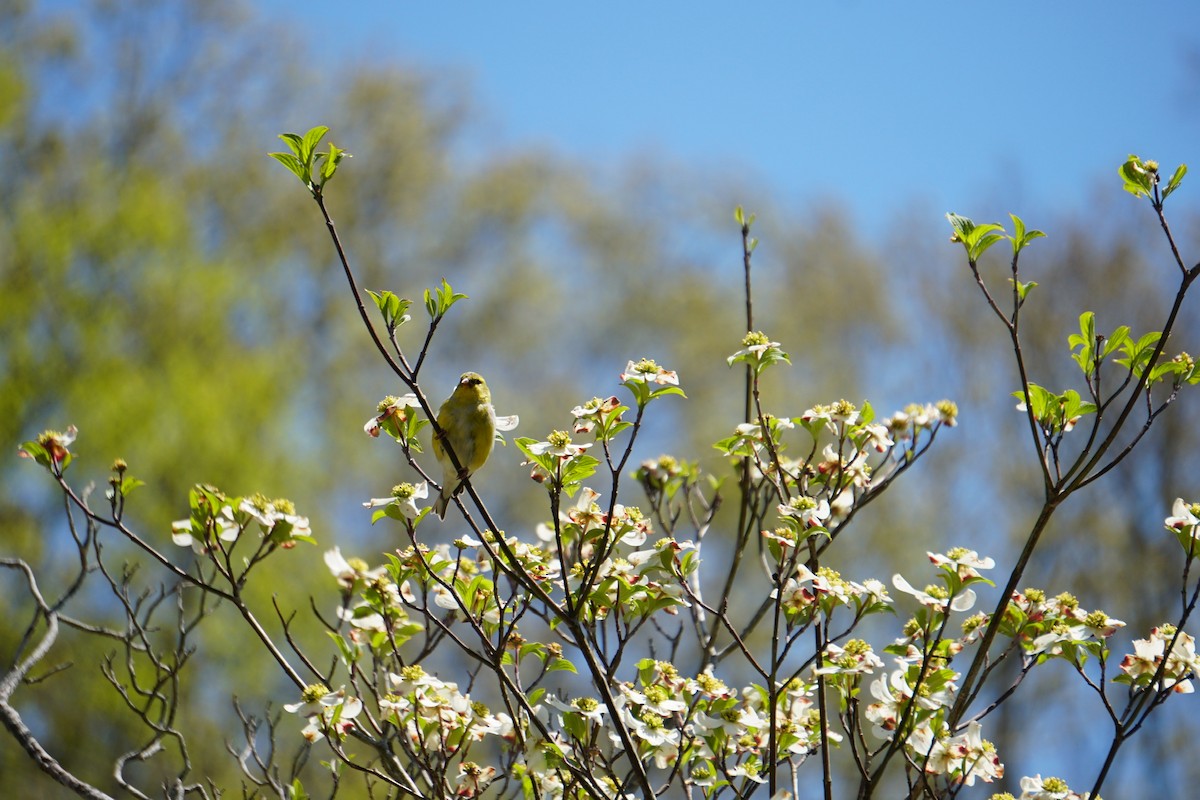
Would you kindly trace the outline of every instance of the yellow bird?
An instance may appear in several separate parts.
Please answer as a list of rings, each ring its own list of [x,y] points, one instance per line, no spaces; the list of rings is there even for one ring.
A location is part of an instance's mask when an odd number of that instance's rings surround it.
[[[457,458],[462,470],[456,469],[441,439],[435,436],[432,443],[433,451],[443,470],[440,495],[434,505],[434,512],[443,520],[450,501],[461,490],[462,481],[483,466],[491,453],[497,427],[489,389],[482,376],[474,372],[465,372],[454,390],[441,406],[437,415],[437,423],[444,433],[447,442]]]

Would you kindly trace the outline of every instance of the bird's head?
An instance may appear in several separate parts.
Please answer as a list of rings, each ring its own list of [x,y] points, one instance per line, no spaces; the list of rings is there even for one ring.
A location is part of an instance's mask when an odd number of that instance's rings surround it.
[[[477,399],[481,403],[491,403],[490,392],[486,383],[482,376],[475,372],[467,372],[462,374],[455,390],[456,394]]]

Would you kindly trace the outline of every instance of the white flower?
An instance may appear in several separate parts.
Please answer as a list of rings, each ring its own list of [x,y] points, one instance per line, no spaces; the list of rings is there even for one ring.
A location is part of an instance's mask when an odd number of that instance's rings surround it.
[[[759,774],[759,771],[751,766],[743,764],[737,764],[728,770],[730,777],[744,777],[760,785],[766,783],[766,779]]]
[[[865,425],[862,429],[867,435],[864,444],[868,445],[880,453],[886,452],[890,448],[894,446],[894,442],[890,436],[888,427],[884,425],[875,423]]]
[[[519,415],[508,415],[506,416],[494,416],[495,430],[498,432],[504,432],[513,430],[519,425]]]
[[[598,724],[602,722],[604,716],[607,712],[607,706],[592,698],[576,698],[568,702],[564,702],[553,695],[548,695],[544,698],[547,704],[561,711],[579,714],[585,719]]]
[[[368,420],[364,427],[364,432],[373,437],[378,437],[384,422],[393,418],[402,420],[406,417],[408,408],[419,408],[419,402],[415,394],[410,393],[399,397],[388,397],[379,407],[380,413]]]
[[[370,570],[366,563],[356,558],[350,561],[343,557],[338,546],[330,550],[325,552],[323,558],[330,571],[343,589],[349,590],[359,583],[372,583],[382,578],[386,573],[386,567],[382,566]]]
[[[373,498],[362,504],[366,508],[372,508],[394,506],[405,520],[413,520],[422,512],[416,501],[428,499],[429,493],[428,482],[423,481],[415,485],[406,482],[393,487],[391,496],[383,498]]]
[[[942,609],[946,609],[947,603],[946,598],[938,597],[926,591],[918,590],[912,586],[898,573],[893,576],[893,584],[897,589],[913,596],[924,606]],[[962,612],[968,610],[974,606],[976,599],[976,593],[970,589],[965,589],[955,595],[948,604],[951,610]]]
[[[569,458],[579,454],[591,447],[593,443],[581,444],[573,444],[569,436],[565,432],[555,431],[550,434],[547,441],[542,441],[529,445],[528,449],[531,454],[536,455],[551,454],[563,459]]]
[[[653,360],[643,359],[637,362],[630,360],[621,376],[622,382],[634,382],[679,385],[678,377],[676,372],[667,370],[657,365]]]
[[[354,719],[363,711],[363,704],[357,697],[347,696],[344,687],[331,692],[323,686],[315,684],[305,688],[301,702],[283,705],[286,712],[306,714],[307,724],[302,730],[302,736],[310,742],[321,739],[330,729],[340,735],[355,726]]]
[[[1171,530],[1181,530],[1185,528],[1195,528],[1200,522],[1200,517],[1196,516],[1200,508],[1196,504],[1188,504],[1181,498],[1176,498],[1172,508],[1172,516],[1165,519],[1165,526]]]
[[[195,535],[191,519],[185,519],[172,522],[172,540],[177,546],[191,547],[197,552],[204,552],[206,548],[203,539]],[[224,505],[213,519],[216,531],[217,538],[226,542],[235,542],[241,533],[241,528],[234,518],[233,509],[228,505]]]
[[[1077,800],[1079,795],[1071,791],[1065,781],[1054,777],[1048,777],[1044,779],[1039,774],[1032,777],[1022,777],[1020,781],[1021,794],[1019,800]]]
[[[830,509],[828,501],[823,497],[819,502],[808,496],[797,496],[791,498],[787,504],[781,504],[777,506],[777,511],[783,516],[797,518],[804,527],[820,526],[830,515]]]
[[[987,557],[980,557],[976,551],[963,548],[954,548],[947,554],[934,553],[927,551],[927,555],[933,564],[940,567],[946,565],[953,566],[960,579],[980,577],[978,570],[992,569],[995,564],[994,559]]]

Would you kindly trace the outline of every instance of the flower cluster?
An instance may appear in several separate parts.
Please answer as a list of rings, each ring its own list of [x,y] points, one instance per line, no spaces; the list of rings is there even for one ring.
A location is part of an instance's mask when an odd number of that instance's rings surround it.
[[[964,731],[954,736],[943,735],[932,736],[929,728],[920,728],[911,735],[906,745],[914,753],[926,755],[924,771],[928,774],[944,776],[957,783],[973,786],[976,780],[991,783],[1004,776],[1004,766],[1000,761],[993,744],[981,736],[982,726],[976,722],[970,722]]]
[[[666,369],[650,359],[644,358],[636,362],[630,360],[620,378],[622,384],[633,394],[638,410],[643,409],[653,399],[672,394],[683,396],[683,392],[679,387],[678,373]],[[656,386],[661,388],[651,388]]]
[[[1197,656],[1194,637],[1170,625],[1163,625],[1152,629],[1149,638],[1133,640],[1134,652],[1126,655],[1119,666],[1125,674],[1114,679],[1138,687],[1148,686],[1154,680],[1153,689],[1157,691],[1169,690],[1187,695],[1194,691],[1190,678],[1200,673],[1200,660]]]
[[[714,447],[729,456],[751,458],[760,474],[774,472],[769,463],[771,450],[780,451],[783,433],[795,427],[795,422],[787,418],[780,418],[766,413],[759,423],[740,423],[734,429],[733,435],[717,442]],[[769,436],[770,446],[767,442]]]
[[[383,517],[406,521],[416,520],[422,514],[422,508],[417,503],[427,499],[429,495],[428,483],[423,481],[416,485],[405,482],[393,487],[390,496],[382,498],[374,498],[363,503],[363,507],[380,509],[372,515],[372,523]]]
[[[530,476],[534,481],[544,484],[552,491],[565,491],[571,494],[582,481],[593,474],[600,461],[584,453],[593,443],[581,444],[574,443],[568,432],[555,430],[551,432],[544,441],[537,441],[528,437],[517,438],[514,443],[528,456],[521,466],[532,466]]]
[[[293,503],[286,499],[269,500],[258,494],[242,498],[229,498],[213,487],[197,485],[189,492],[190,518],[174,521],[171,526],[173,542],[178,546],[191,547],[198,553],[209,553],[216,549],[227,550],[237,543],[251,526],[257,526],[261,537],[261,545],[268,549],[294,547],[297,542],[315,543],[307,518],[297,515]]]
[[[909,657],[896,659],[897,668],[876,678],[870,685],[870,692],[875,701],[866,708],[866,718],[872,723],[875,736],[889,741],[899,734],[903,738],[906,754],[917,763],[924,763],[924,771],[931,775],[940,775],[956,783],[971,785],[977,780],[989,783],[1003,776],[1004,768],[992,743],[982,738],[981,726],[974,721],[952,736],[944,727],[945,716],[955,699],[957,673],[945,667],[927,667],[922,671],[920,654],[914,652]]]
[[[407,609],[417,607],[417,599],[408,581],[394,582],[387,566],[371,567],[359,558],[345,558],[338,547],[325,553],[324,561],[340,587],[343,600],[337,610],[337,617],[349,626],[344,635],[343,652],[349,654],[364,646],[380,652],[385,647],[399,646],[422,630],[421,625],[410,619]]]
[[[930,562],[939,568],[939,584],[933,584],[917,590],[900,574],[893,575],[893,585],[899,590],[915,597],[923,607],[943,614],[947,609],[958,612],[967,611],[974,606],[977,598],[970,586],[976,583],[985,583],[991,585],[991,581],[982,577],[978,570],[992,568],[994,564],[993,558],[980,558],[975,551],[962,548],[954,548],[946,554],[927,552]]]
[[[72,424],[65,432],[47,430],[40,434],[36,440],[26,442],[18,448],[18,455],[23,458],[30,458],[56,475],[61,475],[69,464],[72,458],[69,448],[78,436],[78,429]]]
[[[1078,600],[1070,593],[1062,593],[1052,598],[1040,589],[1027,588],[1014,594],[1006,612],[1001,631],[1012,638],[1018,640],[1027,656],[1043,660],[1050,658],[1061,658],[1081,666],[1089,656],[1107,657],[1106,640],[1126,623],[1110,617],[1102,610],[1088,611],[1080,607]]]
[[[630,425],[622,420],[623,413],[628,409],[620,404],[616,395],[605,398],[596,397],[570,410],[574,420],[574,432],[578,434],[595,433],[597,439],[608,439]]]
[[[870,403],[859,406],[843,398],[832,403],[814,405],[793,419],[763,412],[757,420],[737,425],[732,435],[715,442],[715,448],[730,457],[748,460],[753,481],[766,480],[775,484],[779,512],[786,523],[818,533],[847,519],[861,499],[882,485],[927,447],[927,439],[917,440],[924,434],[930,439],[942,426],[954,426],[958,410],[952,402],[909,406],[886,419],[877,422]],[[798,459],[789,454],[790,440],[787,434],[799,426],[809,433],[813,443],[806,456]],[[820,459],[810,455],[820,445]]]
[[[1164,522],[1166,528],[1174,534],[1188,557],[1193,558],[1200,553],[1200,503],[1186,502],[1181,498],[1175,498],[1172,509],[1172,515],[1166,518]]]
[[[410,393],[399,397],[393,396],[387,396],[379,404],[377,409],[379,413],[367,421],[363,430],[371,437],[378,437],[382,431],[397,439],[403,441],[407,430],[412,421],[421,417],[410,409],[420,409],[419,402],[415,394]]]
[[[637,681],[617,683],[615,701],[621,721],[632,736],[641,759],[659,769],[680,769],[691,784],[709,793],[727,783],[740,783],[744,788],[766,782],[763,773],[771,724],[769,694],[763,686],[749,685],[740,694],[707,670],[692,678],[684,676],[669,662],[646,659],[638,663]],[[775,725],[781,750],[799,758],[814,752],[820,740],[819,717],[812,695],[814,686],[795,680],[779,690],[775,706]],[[578,698],[568,701],[550,698],[546,702],[558,711],[558,723],[566,735],[563,752],[575,752],[597,741],[605,730],[613,747],[622,747],[603,703],[591,698]],[[841,738],[830,730],[829,739]]]
[[[694,543],[662,538],[647,547],[653,529],[649,519],[636,507],[614,504],[610,513],[597,503],[599,494],[585,486],[574,505],[561,512],[555,525],[540,525],[536,534],[565,570],[569,591],[577,596],[583,592],[589,617],[602,620],[612,613],[636,618],[660,610],[672,613],[688,603],[683,598],[682,580],[698,567]]]
[[[399,728],[412,746],[429,753],[437,752],[445,756],[453,755],[488,736],[510,737],[513,732],[512,718],[506,713],[493,714],[482,704],[473,702],[468,694],[461,692],[456,683],[443,681],[428,673],[417,664],[387,675],[393,691],[380,698],[379,705],[383,719]]]
[[[772,599],[778,598],[782,610],[789,625],[808,624],[818,613],[827,618],[840,606],[852,609],[856,618],[886,610],[891,602],[886,590],[879,581],[872,579],[859,583],[844,579],[838,572],[828,567],[821,567],[814,573],[804,563],[794,563],[791,574],[785,579],[781,587],[772,591],[770,595]],[[777,536],[781,534],[773,533],[764,535]]]
[[[332,692],[322,684],[312,684],[304,689],[301,701],[283,706],[288,713],[298,713],[306,718],[307,723],[301,732],[305,739],[311,743],[328,736],[341,739],[356,725],[355,719],[362,713],[363,705],[359,699],[347,695],[344,687]]]
[[[882,422],[896,439],[906,440],[914,438],[918,433],[941,426],[952,427],[957,426],[958,406],[952,401],[944,399],[935,403],[919,404],[910,404]]]
[[[780,343],[772,341],[764,332],[748,332],[742,341],[743,348],[727,358],[727,363],[731,366],[736,363],[746,363],[757,373],[761,373],[768,367],[779,362],[790,363],[790,357],[782,351]]]
[[[622,383],[652,383],[660,385],[679,385],[677,372],[667,370],[650,359],[644,358],[637,362],[630,360],[620,376]]]
[[[993,795],[992,800],[1087,800],[1092,796],[1086,792],[1082,794],[1072,791],[1064,780],[1049,776],[1044,778],[1039,774],[1032,777],[1028,776],[1022,777],[1020,781],[1021,794],[1019,798],[1014,798],[1009,793]]]
[[[664,454],[656,458],[644,460],[634,472],[633,477],[637,480],[652,502],[662,496],[671,497],[688,482],[694,482],[700,473],[696,464],[678,459],[673,456]]]

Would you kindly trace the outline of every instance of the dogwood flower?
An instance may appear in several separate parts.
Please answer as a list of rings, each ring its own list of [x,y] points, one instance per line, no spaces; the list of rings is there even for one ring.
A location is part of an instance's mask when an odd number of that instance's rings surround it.
[[[418,501],[428,498],[429,494],[428,483],[424,481],[416,485],[406,482],[394,486],[390,496],[383,498],[373,498],[363,503],[364,508],[393,507],[404,519],[413,520],[421,513],[421,508],[417,505]]]
[[[622,382],[635,382],[676,385],[679,383],[677,373],[673,371],[669,371],[661,367],[653,360],[644,358],[637,362],[630,360],[627,364],[625,370],[620,376]]]
[[[392,428],[388,433],[394,433],[397,428],[397,423],[405,421],[407,417],[409,408],[420,408],[419,402],[415,394],[410,393],[400,397],[390,396],[381,401],[377,409],[380,413],[368,420],[364,427],[364,432],[373,438],[378,437],[380,433],[386,426]]]

